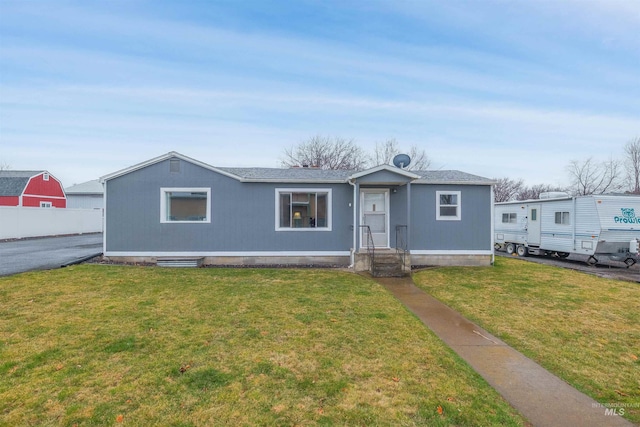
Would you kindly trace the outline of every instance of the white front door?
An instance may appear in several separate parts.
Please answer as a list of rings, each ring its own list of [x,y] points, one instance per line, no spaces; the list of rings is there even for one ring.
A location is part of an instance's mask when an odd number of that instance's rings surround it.
[[[527,241],[528,245],[532,245],[536,246],[540,244],[541,232],[541,224],[540,219],[541,209],[541,205],[536,204],[536,205],[528,205],[527,230]]]
[[[374,247],[380,247],[389,248],[389,191],[386,189],[363,189],[361,192],[360,225],[368,225],[371,231],[373,240]],[[361,247],[369,247],[366,231],[366,228],[361,228]]]

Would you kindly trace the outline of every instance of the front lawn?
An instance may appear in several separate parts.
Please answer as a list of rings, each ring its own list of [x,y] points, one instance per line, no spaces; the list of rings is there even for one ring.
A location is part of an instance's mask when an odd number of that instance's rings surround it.
[[[440,268],[418,272],[414,276],[414,282],[429,293],[514,347],[563,379],[601,403],[624,409],[625,417],[640,424],[640,284],[606,279],[570,270],[547,266],[515,259],[497,258],[494,268]]]
[[[523,425],[523,419],[490,387],[378,284],[359,275],[331,270],[233,269],[171,269],[92,265],[80,265],[58,270],[23,274],[0,279],[0,424],[7,425],[311,425]]]

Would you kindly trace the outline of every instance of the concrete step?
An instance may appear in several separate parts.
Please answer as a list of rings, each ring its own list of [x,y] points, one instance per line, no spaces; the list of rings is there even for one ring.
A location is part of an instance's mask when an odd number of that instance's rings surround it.
[[[406,275],[403,269],[402,257],[396,253],[390,254],[375,254],[373,273],[374,277],[402,277]]]

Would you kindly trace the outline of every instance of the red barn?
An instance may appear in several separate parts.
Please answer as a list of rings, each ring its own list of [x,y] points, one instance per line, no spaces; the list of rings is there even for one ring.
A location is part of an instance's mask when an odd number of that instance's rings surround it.
[[[66,196],[61,182],[47,171],[16,171],[6,170],[0,172],[0,206],[48,207],[62,208],[66,208]]]

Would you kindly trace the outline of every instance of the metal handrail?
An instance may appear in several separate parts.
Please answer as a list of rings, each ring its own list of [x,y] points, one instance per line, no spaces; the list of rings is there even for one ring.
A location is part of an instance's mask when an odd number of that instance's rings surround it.
[[[372,235],[371,230],[369,225],[360,225],[359,227],[364,229],[367,237],[367,252],[369,260],[371,274],[374,275],[375,249]]]

